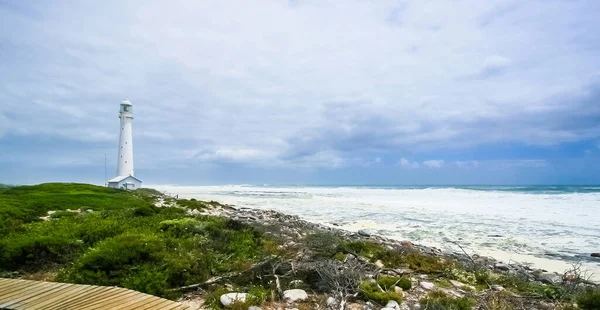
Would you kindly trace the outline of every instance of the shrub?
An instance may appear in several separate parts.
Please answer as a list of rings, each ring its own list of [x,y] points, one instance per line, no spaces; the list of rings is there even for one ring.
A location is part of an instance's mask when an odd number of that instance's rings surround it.
[[[577,296],[576,300],[578,305],[581,309],[587,310],[600,309],[600,290],[586,290],[586,291],[578,296]]]
[[[132,211],[133,215],[136,216],[150,216],[155,214],[158,212],[156,207],[148,205],[143,206],[135,207]]]
[[[119,285],[129,274],[130,269],[136,265],[156,261],[163,245],[160,240],[153,236],[139,235],[122,235],[117,237],[104,240],[88,251],[77,261],[74,267],[64,277],[68,280],[78,283],[91,283],[99,285]]]
[[[10,268],[15,269],[20,268],[36,270],[46,267],[48,265],[65,263],[71,260],[74,255],[82,251],[84,247],[82,242],[64,237],[43,235],[25,235],[18,238],[9,238],[5,244],[0,243],[0,249],[3,250],[0,257],[0,265],[6,268]]]
[[[452,298],[448,296],[444,293],[440,291],[433,291],[428,294],[428,296],[420,300],[421,309],[424,310],[471,310],[475,304],[474,300],[468,297],[456,298]]]
[[[142,265],[135,270],[135,271],[124,278],[120,285],[126,288],[158,296],[169,298],[175,298],[181,294],[175,291],[170,291],[167,281],[167,275],[161,270],[155,266],[149,265]]]
[[[396,285],[406,291],[407,290],[411,289],[412,285],[412,283],[409,279],[405,278],[401,278],[389,276],[383,276],[377,280],[377,282],[385,291],[389,290],[393,291]]]
[[[361,241],[353,241],[351,242],[345,242],[341,243],[338,247],[338,251],[344,253],[349,253],[361,256],[368,258],[372,261],[376,260],[383,256],[387,249],[386,249],[379,245],[371,242]]]
[[[329,233],[313,233],[306,236],[305,242],[309,249],[311,249],[316,256],[330,258],[338,253],[337,248],[341,241],[339,237]]]
[[[397,293],[393,291],[381,291],[379,287],[376,282],[362,281],[359,287],[360,292],[365,300],[371,301],[380,305],[384,305],[391,300],[397,301],[399,304],[402,300],[401,296]]]
[[[203,229],[202,223],[197,220],[190,218],[184,218],[182,219],[167,220],[160,222],[159,227],[161,231],[167,232],[177,237],[188,236],[202,233]]]
[[[54,219],[58,219],[64,217],[73,217],[78,215],[78,212],[68,211],[59,210],[59,211],[54,212],[50,217]]]

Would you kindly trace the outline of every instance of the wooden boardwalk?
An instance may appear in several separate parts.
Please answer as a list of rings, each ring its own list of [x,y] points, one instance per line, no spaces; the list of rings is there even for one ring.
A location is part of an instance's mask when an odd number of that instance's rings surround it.
[[[158,310],[177,310],[188,309],[188,307],[176,302],[124,288],[62,283],[0,278],[0,309],[23,310],[37,309],[58,310],[74,309],[83,310],[100,309],[131,310],[135,309]]]

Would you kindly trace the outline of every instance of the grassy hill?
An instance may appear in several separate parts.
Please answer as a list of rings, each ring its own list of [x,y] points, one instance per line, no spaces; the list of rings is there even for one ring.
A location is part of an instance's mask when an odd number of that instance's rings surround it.
[[[189,215],[185,210],[206,208],[208,204],[192,200],[180,200],[186,209],[172,206],[158,208],[153,205],[158,198],[168,199],[155,190],[146,189],[127,191],[83,184],[49,183],[40,185],[3,188],[0,193],[0,276],[15,276],[86,284],[115,285],[170,298],[176,297],[178,293],[169,289],[205,281],[212,276],[242,269],[266,254],[265,247],[266,242],[261,233],[255,229],[223,218]],[[48,217],[48,211],[57,211]]]

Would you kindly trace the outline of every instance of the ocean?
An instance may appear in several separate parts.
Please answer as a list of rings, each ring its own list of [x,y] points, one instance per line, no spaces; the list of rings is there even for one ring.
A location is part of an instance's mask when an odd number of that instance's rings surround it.
[[[467,252],[490,256],[508,263],[523,263],[550,271],[563,272],[575,263],[581,263],[594,281],[600,280],[600,259],[590,257],[591,253],[600,252],[600,186],[363,186],[262,186],[240,185],[210,186],[187,186],[155,185],[153,188],[183,197],[217,201],[241,207],[276,210],[284,213],[297,215],[306,220],[353,231],[364,229],[379,235],[420,244],[437,247],[447,251],[461,251],[453,242],[458,242]]]

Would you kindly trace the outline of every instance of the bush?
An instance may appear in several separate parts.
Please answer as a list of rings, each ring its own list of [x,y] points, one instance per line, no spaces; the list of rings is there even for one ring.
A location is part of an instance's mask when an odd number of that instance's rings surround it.
[[[600,290],[586,290],[586,291],[578,296],[577,296],[576,300],[578,305],[581,309],[587,310],[591,310],[600,309]]]
[[[77,283],[92,283],[98,285],[119,285],[126,278],[133,267],[137,265],[155,261],[159,259],[158,255],[161,251],[164,245],[156,237],[143,235],[122,235],[117,237],[104,240],[95,247],[91,249],[77,261],[73,269],[63,276],[68,280]]]
[[[316,256],[330,258],[338,253],[337,248],[341,241],[339,237],[329,233],[313,233],[306,236],[305,242],[309,249],[311,249]]]
[[[60,210],[55,212],[49,216],[53,219],[58,219],[64,217],[73,217],[78,215],[78,213],[73,211],[66,211]]]
[[[64,237],[43,235],[26,235],[19,238],[12,238],[7,240],[4,244],[0,243],[0,248],[2,251],[0,258],[0,265],[4,268],[16,269],[21,268],[32,270],[36,270],[49,267],[54,264],[58,264],[65,263],[71,260],[75,254],[79,253],[83,250],[84,246],[82,242]]]
[[[406,291],[407,290],[411,289],[413,283],[409,280],[411,279],[386,276],[382,276],[384,277],[379,278],[377,282],[384,290],[394,290],[395,286],[397,286],[401,288]]]
[[[151,216],[157,213],[158,211],[156,207],[147,205],[145,206],[141,206],[137,207],[132,210],[134,216]]]
[[[200,221],[190,218],[184,218],[182,219],[167,220],[160,222],[159,227],[161,231],[167,232],[177,237],[188,236],[202,233],[204,227]]]
[[[383,306],[384,305],[391,300],[393,300],[399,303],[402,301],[402,297],[397,293],[393,291],[384,291],[382,292],[376,282],[362,281],[359,287],[360,292],[364,298],[367,300]]]
[[[456,298],[452,298],[448,296],[444,293],[440,291],[433,291],[428,294],[428,296],[420,300],[421,309],[424,310],[471,310],[475,304],[474,300],[468,297]]]

